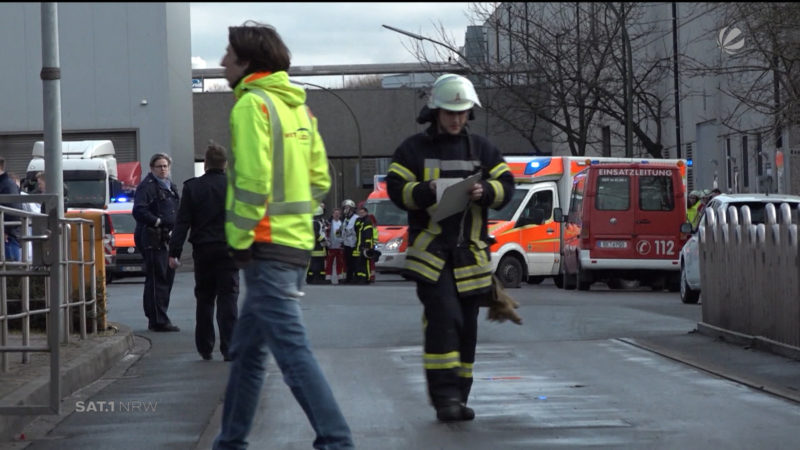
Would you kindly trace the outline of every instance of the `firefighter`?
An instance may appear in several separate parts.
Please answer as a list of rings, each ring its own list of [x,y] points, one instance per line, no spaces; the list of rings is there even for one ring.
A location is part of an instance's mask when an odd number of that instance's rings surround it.
[[[356,234],[356,244],[354,248],[352,256],[355,263],[354,284],[369,284],[371,281],[370,273],[371,274],[370,260],[373,254],[375,242],[372,222],[368,215],[367,208],[362,205],[355,211],[358,217],[355,223],[354,227]]]
[[[466,405],[473,381],[473,368],[477,338],[478,302],[490,293],[492,285],[487,220],[487,208],[500,209],[510,201],[514,191],[513,177],[499,150],[483,137],[468,133],[467,120],[473,117],[472,108],[480,103],[471,81],[459,75],[444,74],[435,81],[428,102],[417,119],[418,124],[432,123],[427,129],[406,139],[396,150],[386,178],[389,197],[398,207],[407,211],[410,241],[403,276],[417,281],[417,294],[423,306],[424,344],[423,362],[430,401],[436,410],[437,419],[444,422],[472,420],[475,412]],[[464,178],[477,173],[481,173],[481,179],[470,188],[463,211],[435,222],[430,218],[437,207],[436,182],[443,178]]]

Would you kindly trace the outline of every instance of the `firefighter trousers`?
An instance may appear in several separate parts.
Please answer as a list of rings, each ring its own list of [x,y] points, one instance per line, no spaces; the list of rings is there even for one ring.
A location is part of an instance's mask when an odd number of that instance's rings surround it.
[[[423,319],[424,339],[424,350],[423,361],[431,403],[436,408],[462,402],[466,404],[473,381],[473,368],[477,338],[477,323],[479,308],[473,299],[460,299],[457,293],[451,263],[447,262],[436,285],[417,282],[417,294],[424,307]]]

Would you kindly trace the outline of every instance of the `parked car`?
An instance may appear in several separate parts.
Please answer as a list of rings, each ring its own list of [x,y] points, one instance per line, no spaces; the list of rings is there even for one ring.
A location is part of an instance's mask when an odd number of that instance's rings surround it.
[[[704,223],[706,210],[713,208],[718,217],[723,214],[728,222],[729,206],[735,206],[740,212],[742,206],[748,206],[750,210],[752,223],[757,224],[764,223],[766,219],[765,209],[767,204],[773,204],[780,215],[780,204],[788,202],[795,213],[800,203],[800,196],[772,194],[721,194],[711,199],[706,207],[700,212],[701,216],[697,224]],[[695,227],[691,236],[682,248],[680,254],[681,281],[680,292],[682,303],[693,304],[699,301],[701,290],[701,282],[699,262],[699,238]]]
[[[112,245],[116,251],[111,259],[111,263],[106,265],[106,279],[107,283],[119,278],[137,276],[144,276],[144,262],[143,257],[134,244],[134,233],[136,222],[132,215],[132,202],[116,203],[111,202],[107,210],[110,225],[109,230],[112,237]]]

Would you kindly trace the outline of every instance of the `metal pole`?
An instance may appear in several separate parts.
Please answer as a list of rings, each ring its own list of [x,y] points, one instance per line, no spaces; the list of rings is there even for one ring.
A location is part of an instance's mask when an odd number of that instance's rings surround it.
[[[53,228],[53,216],[59,219],[63,218],[64,204],[63,194],[61,116],[60,93],[60,74],[57,3],[41,3],[42,67],[40,76],[43,82],[43,125],[46,183],[46,193],[57,194],[57,200],[48,223],[51,227],[51,248],[55,249],[62,238],[58,225]],[[51,295],[49,308],[48,333],[48,344],[51,354],[50,381],[50,408],[54,414],[60,414],[60,372],[59,315],[62,302],[63,288],[62,268],[60,262],[61,251],[55,252],[56,260],[52,260],[49,291]]]
[[[357,117],[347,102],[332,90],[323,86],[312,83],[292,80],[294,83],[308,85],[321,89],[334,95],[346,108],[353,118],[356,128],[358,152],[358,162],[357,160],[358,167],[359,183],[360,183],[362,160],[362,145],[360,125],[358,121]]]
[[[626,4],[622,3],[621,8],[622,12],[620,16],[622,23],[622,28],[621,28],[624,46],[623,52],[625,55],[625,69],[626,73],[625,94],[626,107],[625,112],[625,156],[629,158],[633,157],[632,150],[632,137],[633,93],[632,84],[633,86],[632,73],[632,54],[630,40],[627,30],[624,8]]]
[[[679,78],[678,45],[677,2],[672,2],[673,50],[673,62],[674,84],[675,119],[676,147],[676,157],[681,160],[682,154],[681,127],[680,110]]]

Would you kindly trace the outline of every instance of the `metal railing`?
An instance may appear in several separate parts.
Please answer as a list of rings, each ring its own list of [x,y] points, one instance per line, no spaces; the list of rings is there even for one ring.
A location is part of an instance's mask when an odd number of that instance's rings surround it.
[[[89,332],[96,333],[98,312],[95,249],[97,231],[93,221],[80,218],[60,218],[57,210],[58,198],[56,194],[38,194],[34,195],[0,195],[0,203],[30,203],[43,205],[43,213],[29,212],[0,205],[0,231],[8,225],[18,225],[22,258],[18,261],[7,260],[5,256],[5,238],[0,243],[0,372],[8,372],[10,368],[9,353],[21,353],[21,364],[30,363],[30,352],[45,352],[50,354],[49,405],[0,406],[0,414],[57,414],[60,410],[60,343],[67,344],[73,336],[76,321],[80,339],[86,339]],[[40,317],[45,320],[46,344],[35,344],[37,334],[31,332],[31,321]],[[20,321],[19,336],[10,336],[10,321]],[[10,283],[19,287],[12,298],[9,291]],[[10,312],[11,304],[16,311]]]
[[[727,216],[709,208],[706,218],[699,228],[703,323],[768,342],[800,349],[800,254],[798,250],[798,217],[800,210],[783,203],[777,208],[770,203],[765,206],[765,223],[753,224],[749,207],[729,207]]]

